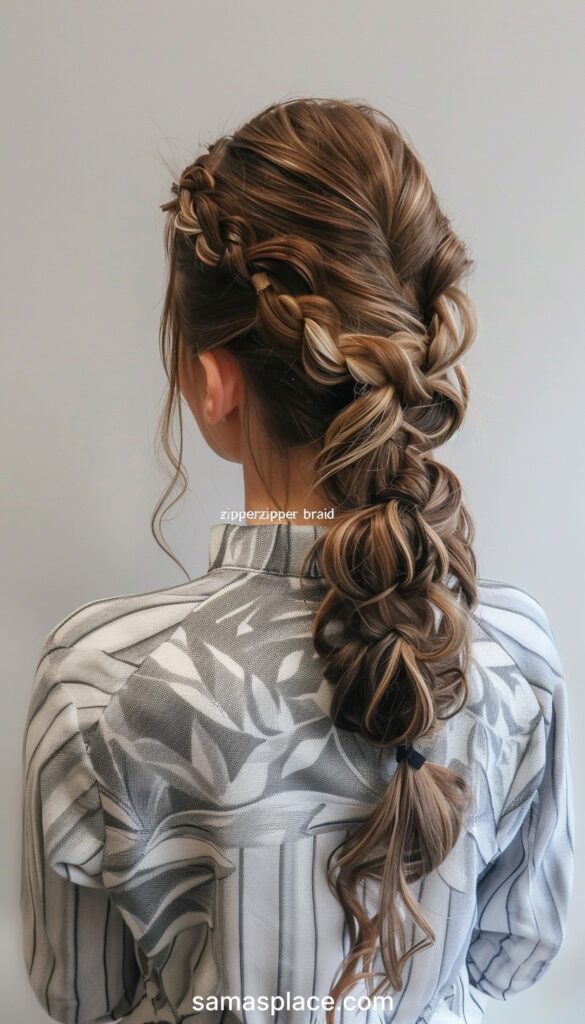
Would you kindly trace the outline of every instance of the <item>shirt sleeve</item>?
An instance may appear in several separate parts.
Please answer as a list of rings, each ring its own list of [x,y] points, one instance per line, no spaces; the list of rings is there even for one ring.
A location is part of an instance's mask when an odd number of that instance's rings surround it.
[[[21,877],[21,906],[25,960],[32,988],[49,1017],[62,1022],[96,1022],[118,1020],[133,1005],[140,976],[132,936],[101,882],[101,867],[104,838],[104,824],[99,791],[79,722],[79,710],[71,696],[76,683],[59,681],[59,654],[50,652],[38,664],[26,726],[23,756],[23,819]]]
[[[498,853],[481,875],[477,888],[477,923],[468,952],[467,963],[472,984],[491,997],[504,1000],[534,984],[548,969],[563,945],[573,880],[574,855],[573,822],[573,789],[566,685],[552,630],[544,612],[540,609],[539,625],[542,632],[540,650],[531,652],[528,660],[527,676],[541,705],[542,712],[518,768],[499,819],[496,835]]]

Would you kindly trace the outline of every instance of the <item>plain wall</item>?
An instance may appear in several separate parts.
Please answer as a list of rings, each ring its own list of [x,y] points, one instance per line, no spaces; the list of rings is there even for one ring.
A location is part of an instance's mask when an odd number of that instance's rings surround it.
[[[3,671],[2,814],[0,1020],[40,1023],[47,1019],[29,988],[22,960],[19,910],[20,766],[22,731],[41,640],[59,618],[91,599],[179,584],[185,576],[151,539],[150,514],[166,482],[154,453],[154,436],[166,384],[157,345],[165,273],[160,204],[170,197],[170,167],[178,170],[216,135],[229,130],[268,102],[303,95],[361,98],[389,112],[405,130],[427,166],[432,182],[477,263],[469,288],[481,321],[479,335],[466,363],[474,388],[467,422],[443,456],[460,476],[476,521],[480,575],[517,584],[540,600],[550,619],[565,668],[573,723],[573,763],[576,779],[583,779],[583,749],[578,732],[583,715],[584,614],[582,398],[585,350],[581,309],[584,231],[582,118],[585,4],[536,0],[473,2],[249,2],[3,0],[0,7],[2,50],[2,371],[3,511]],[[191,489],[165,530],[170,545],[193,577],[207,570],[208,531],[222,508],[242,506],[239,466],[218,463],[187,422],[185,458]],[[566,947],[535,988],[487,1010],[489,1024],[575,1024],[582,1019],[585,884],[578,872]],[[578,856],[582,859],[579,820],[583,794],[576,784]]]

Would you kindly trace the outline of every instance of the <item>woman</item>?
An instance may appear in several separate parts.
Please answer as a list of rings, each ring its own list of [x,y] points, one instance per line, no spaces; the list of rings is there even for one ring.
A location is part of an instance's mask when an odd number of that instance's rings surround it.
[[[162,423],[163,444],[176,472],[154,515],[185,470],[168,440],[174,402],[180,393],[214,452],[244,468],[245,514],[211,527],[208,573],[173,588],[90,602],[60,621],[45,639],[36,673],[27,729],[22,894],[26,962],[35,992],[50,1016],[59,1021],[348,1022],[422,1024],[481,1020],[488,997],[504,999],[536,982],[562,946],[572,879],[573,823],[566,688],[551,625],[539,602],[517,586],[477,577],[473,526],[457,476],[432,455],[461,426],[470,391],[460,360],[477,333],[473,308],[461,285],[472,263],[444,213],[414,150],[392,120],[364,103],[300,98],[272,105],[186,166],[165,205],[169,278],[161,325],[162,354],[170,386]]]

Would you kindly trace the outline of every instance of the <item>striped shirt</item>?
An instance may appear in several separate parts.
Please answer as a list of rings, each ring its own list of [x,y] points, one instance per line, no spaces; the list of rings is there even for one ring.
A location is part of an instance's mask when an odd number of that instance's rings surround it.
[[[322,527],[289,522],[249,525],[219,522],[210,528],[208,572],[192,581],[167,589],[91,601],[62,619],[45,638],[36,670],[26,729],[24,763],[24,823],[21,897],[25,958],[33,990],[49,1015],[60,1022],[130,1021],[269,1024],[324,1023],[327,994],[350,945],[342,908],[326,882],[326,859],[358,820],[368,817],[397,767],[392,750],[375,748],[359,734],[334,727],[329,712],[332,690],[311,640],[310,622],[326,586],[314,563],[302,570],[303,555]],[[471,786],[476,802],[458,841],[441,866],[411,887],[436,935],[434,945],[410,958],[392,1006],[355,1002],[368,993],[358,982],[338,1011],[339,1024],[436,1024],[480,1021],[488,998],[505,999],[533,984],[546,971],[563,944],[573,871],[573,808],[566,684],[550,622],[538,601],[516,586],[480,578],[480,601],[472,617],[473,645],[469,698],[464,710],[447,720],[432,746],[416,745],[428,759],[459,771]],[[375,883],[365,883],[361,895],[370,914],[375,913]]]

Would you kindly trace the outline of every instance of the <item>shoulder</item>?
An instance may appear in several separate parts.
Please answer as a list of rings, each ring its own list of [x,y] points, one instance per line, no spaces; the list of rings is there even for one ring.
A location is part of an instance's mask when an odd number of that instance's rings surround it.
[[[496,645],[499,650],[504,652],[515,671],[515,678],[520,674],[529,684],[545,718],[549,721],[551,703],[554,693],[563,683],[563,669],[556,640],[548,614],[538,598],[520,586],[504,581],[482,578],[478,582],[478,603],[473,614],[478,630],[477,636],[479,644]]]
[[[545,637],[554,642],[553,632],[549,618],[542,604],[538,598],[516,584],[481,577],[478,582],[479,601],[475,614],[493,628],[500,631],[504,635],[517,635],[529,645],[539,646]]]
[[[29,727],[43,709],[50,715],[52,706],[58,702],[73,706],[77,711],[82,731],[94,724],[113,696],[150,653],[172,635],[188,616],[222,586],[220,574],[206,574],[174,587],[99,598],[78,606],[59,619],[45,636],[41,644],[35,670],[29,708]]]
[[[129,652],[142,643],[148,646],[150,639],[155,638],[166,629],[175,627],[191,610],[213,593],[221,583],[220,578],[207,573],[183,584],[167,588],[98,598],[78,606],[60,619],[47,634],[41,648],[41,658],[54,648],[91,647],[113,652],[124,650]],[[138,648],[137,657],[141,654]]]

